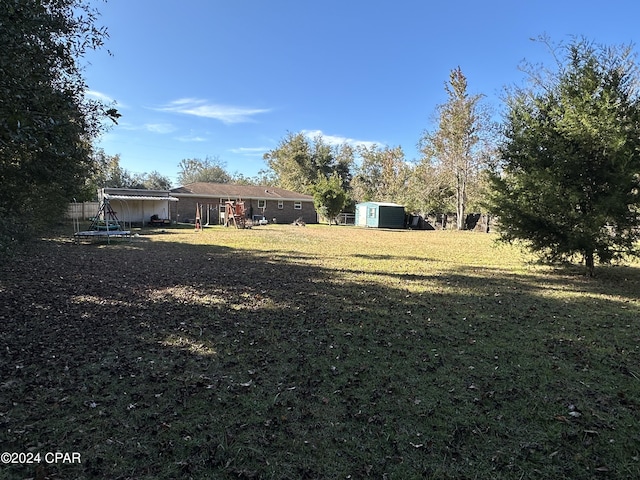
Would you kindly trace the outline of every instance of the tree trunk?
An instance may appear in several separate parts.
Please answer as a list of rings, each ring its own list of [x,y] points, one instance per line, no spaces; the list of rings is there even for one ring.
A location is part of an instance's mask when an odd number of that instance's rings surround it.
[[[464,178],[459,177],[456,191],[457,209],[457,230],[464,230],[466,225],[465,218],[465,205],[466,187]]]
[[[591,251],[585,251],[584,255],[585,263],[589,276],[592,277],[594,276],[594,268],[595,270],[594,261],[594,253],[591,249]]]

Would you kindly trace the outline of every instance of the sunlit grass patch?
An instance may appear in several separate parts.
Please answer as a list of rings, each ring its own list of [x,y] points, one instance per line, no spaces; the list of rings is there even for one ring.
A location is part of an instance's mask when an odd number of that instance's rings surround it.
[[[215,349],[202,342],[192,339],[180,336],[173,335],[158,343],[166,347],[181,349],[193,354],[202,355],[217,355]]]

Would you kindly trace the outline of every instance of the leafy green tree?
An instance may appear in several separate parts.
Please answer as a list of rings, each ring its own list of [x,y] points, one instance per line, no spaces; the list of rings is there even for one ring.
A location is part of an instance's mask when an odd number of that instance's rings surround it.
[[[342,186],[342,181],[340,177],[337,173],[333,173],[329,178],[321,177],[314,186],[314,205],[318,213],[329,221],[329,225],[333,223],[344,207],[347,201],[347,195]]]
[[[258,174],[252,177],[245,176],[245,175],[239,172],[234,172],[231,176],[231,183],[245,185],[273,186],[277,186],[277,180],[274,175],[272,171],[265,169],[261,169]]]
[[[588,273],[593,275],[595,262],[605,263],[627,254],[638,254],[637,244],[640,234],[640,118],[639,75],[632,48],[627,46],[613,48],[595,45],[583,39],[554,47],[552,52],[557,64],[557,70],[525,69],[532,81],[530,85],[513,91],[509,94],[504,132],[505,139],[500,148],[501,162],[491,174],[492,188],[491,209],[499,218],[501,237],[507,241],[523,241],[528,247],[548,260],[566,260],[582,254]]]
[[[408,180],[405,193],[406,198],[405,203],[408,211],[426,214],[451,213],[455,211],[455,202],[451,201],[455,198],[455,192],[452,187],[446,179],[438,174],[438,169],[434,166],[427,162],[421,162],[416,165],[412,166]]]
[[[149,173],[145,173],[140,176],[139,181],[142,185],[142,188],[150,190],[168,190],[172,187],[172,183],[169,177],[165,176],[161,174],[157,171],[153,171]]]
[[[218,157],[208,157],[203,160],[194,158],[192,159],[183,159],[179,164],[178,183],[182,185],[198,182],[225,183],[230,183],[232,179],[231,175],[226,170],[226,164]]]
[[[84,195],[79,196],[78,200],[95,200],[97,197],[97,191],[101,188],[126,188],[156,190],[167,190],[171,188],[172,184],[171,179],[155,171],[148,173],[134,174],[124,168],[120,164],[120,154],[110,155],[105,153],[103,149],[98,149],[92,154],[93,166],[92,173],[87,182]]]
[[[352,179],[352,196],[358,201],[382,201],[402,203],[407,203],[407,184],[411,175],[411,166],[406,162],[404,153],[401,147],[391,148],[387,146],[382,147],[374,146],[363,146],[358,149],[358,154],[361,160]]]
[[[314,186],[323,178],[327,179],[335,173],[340,178],[343,189],[347,189],[351,178],[351,168],[353,161],[353,149],[348,145],[333,147],[325,143],[321,136],[317,136],[311,141],[302,133],[288,133],[286,137],[281,141],[277,148],[265,154],[264,158],[270,168],[274,173],[278,186],[305,194],[313,194]]]
[[[120,164],[120,155],[107,155],[104,151],[99,149],[94,156],[95,166],[97,170],[94,180],[98,188],[126,188],[131,187],[133,182],[132,175],[124,168]]]
[[[85,98],[86,85],[82,76],[80,60],[87,50],[101,47],[107,32],[95,26],[97,14],[86,0],[0,0],[0,114],[0,248],[2,250],[37,228],[45,227],[61,218],[68,202],[84,188],[92,167],[90,156],[92,139],[96,137],[103,127],[101,120],[106,116],[116,119],[119,115],[115,110]]]
[[[436,130],[424,133],[420,141],[420,147],[423,154],[423,161],[434,166],[441,184],[449,185],[454,194],[455,209],[457,216],[457,229],[464,229],[468,201],[469,185],[474,179],[479,178],[479,172],[486,157],[484,153],[490,130],[487,115],[480,105],[481,95],[470,95],[467,91],[467,79],[459,67],[451,71],[449,81],[444,85],[449,100],[437,108],[438,126]],[[448,189],[439,189],[442,193]]]

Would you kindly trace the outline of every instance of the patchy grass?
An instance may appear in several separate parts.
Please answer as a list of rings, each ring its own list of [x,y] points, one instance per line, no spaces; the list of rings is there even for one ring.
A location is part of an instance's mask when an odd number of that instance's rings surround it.
[[[242,231],[217,227],[198,233],[183,229],[142,235],[129,243],[75,245],[63,237],[38,241],[32,252],[0,265],[0,446],[8,452],[80,452],[81,464],[0,465],[1,478],[82,479],[262,478],[266,479],[347,478],[640,479],[640,265],[600,268],[595,279],[532,265],[519,251],[494,245],[492,235],[463,232],[382,231],[343,227],[271,225]]]

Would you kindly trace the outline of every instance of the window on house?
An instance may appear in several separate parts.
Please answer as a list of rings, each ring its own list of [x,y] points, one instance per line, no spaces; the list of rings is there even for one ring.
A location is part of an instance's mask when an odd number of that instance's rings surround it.
[[[368,212],[368,217],[371,218],[376,218],[376,208],[374,207],[369,207]]]
[[[265,209],[266,207],[266,200],[258,200],[258,208],[261,209]]]
[[[284,207],[284,201],[282,200],[278,200],[278,209],[283,209]]]
[[[302,202],[300,201],[294,201],[294,209],[299,210],[303,209],[302,208]]]

